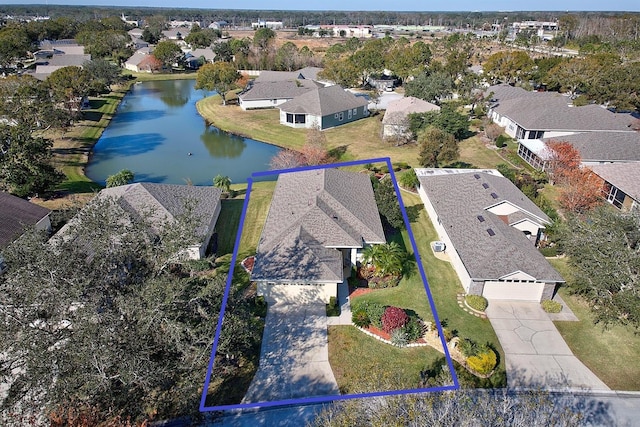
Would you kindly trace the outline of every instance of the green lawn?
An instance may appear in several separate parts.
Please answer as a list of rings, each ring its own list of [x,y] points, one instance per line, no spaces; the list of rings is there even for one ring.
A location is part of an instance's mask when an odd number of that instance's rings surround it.
[[[428,347],[399,348],[379,341],[361,332],[353,326],[330,326],[328,330],[329,342],[329,360],[341,393],[346,394],[419,388],[420,372],[430,367],[438,359],[442,357],[442,353]]]
[[[459,143],[460,155],[459,162],[460,162],[470,168],[495,168],[497,164],[506,162],[497,152],[498,150],[488,149],[480,139],[479,137],[474,136]]]
[[[303,129],[294,129],[279,124],[279,109],[265,109],[244,111],[237,105],[222,106],[220,97],[216,95],[202,100],[197,103],[198,111],[206,120],[222,130],[287,148],[298,149],[305,143],[307,131]],[[416,144],[409,144],[397,147],[382,141],[381,135],[382,131],[381,115],[376,115],[324,131],[329,149],[337,153],[339,160],[343,161],[384,157],[389,157],[395,162],[405,162],[413,166],[417,166],[418,149]]]
[[[620,326],[611,327],[605,330],[601,325],[594,325],[593,320],[594,318],[588,305],[581,297],[572,295],[565,289],[561,289],[559,293],[580,321],[576,322],[554,322],[556,326],[575,355],[604,382],[611,388],[617,390],[640,390],[640,366],[637,361],[640,354],[640,337],[633,329]],[[566,258],[549,260],[553,266],[570,282],[571,274]]]

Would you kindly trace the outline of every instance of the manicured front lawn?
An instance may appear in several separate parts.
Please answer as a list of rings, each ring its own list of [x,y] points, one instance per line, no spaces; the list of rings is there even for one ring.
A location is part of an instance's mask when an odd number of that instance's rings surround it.
[[[359,331],[353,326],[329,326],[328,330],[329,344],[329,360],[340,390],[341,394],[351,394],[367,392],[413,389],[420,387],[420,372],[430,367],[438,359],[442,357],[442,353],[428,347],[399,348],[379,341]]]
[[[611,388],[617,390],[640,390],[640,366],[637,361],[640,354],[640,336],[635,333],[633,329],[620,326],[611,327],[605,331],[601,325],[594,325],[593,320],[594,318],[588,305],[580,296],[570,295],[567,289],[561,289],[559,293],[580,321],[576,322],[553,322],[575,355],[604,382]],[[571,280],[570,268],[567,263],[567,258],[549,260],[552,264],[567,280]]]
[[[479,137],[475,136],[459,143],[460,156],[459,161],[460,162],[471,168],[495,168],[497,164],[506,163],[504,159],[498,154],[496,150],[488,149],[480,139]]]

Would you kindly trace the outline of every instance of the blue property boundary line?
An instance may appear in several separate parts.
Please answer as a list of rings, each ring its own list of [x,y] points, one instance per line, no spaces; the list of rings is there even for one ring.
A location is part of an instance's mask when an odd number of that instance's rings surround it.
[[[228,296],[230,291],[242,233],[253,182],[252,177],[247,180],[248,184],[231,262],[217,326],[200,403],[200,412],[207,412],[239,409],[264,408],[305,404],[310,404],[360,398],[399,395],[424,392],[431,392],[455,390],[459,389],[459,384],[446,343],[443,332],[417,246],[390,159],[387,157],[298,168],[293,168],[252,173],[255,178],[292,172],[362,165],[385,162],[394,187],[405,225],[414,253],[415,258],[425,289],[452,379],[453,385],[425,388],[371,392],[367,393],[344,395],[322,396],[266,402],[249,403],[230,405],[206,406],[207,392],[210,384],[217,346],[221,332]]]

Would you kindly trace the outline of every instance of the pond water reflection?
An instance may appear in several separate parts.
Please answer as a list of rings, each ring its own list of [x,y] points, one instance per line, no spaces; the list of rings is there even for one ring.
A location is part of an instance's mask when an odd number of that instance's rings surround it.
[[[234,183],[245,182],[251,173],[269,169],[269,160],[279,152],[280,148],[253,140],[226,133],[212,126],[207,126],[204,120],[197,112],[195,104],[203,95],[194,89],[195,81],[191,80],[145,82],[134,85],[122,102],[117,113],[95,146],[85,174],[94,181],[104,184],[106,178],[122,169],[131,169],[134,173],[136,182],[142,181],[177,184],[211,185],[213,177],[219,174],[229,176]]]

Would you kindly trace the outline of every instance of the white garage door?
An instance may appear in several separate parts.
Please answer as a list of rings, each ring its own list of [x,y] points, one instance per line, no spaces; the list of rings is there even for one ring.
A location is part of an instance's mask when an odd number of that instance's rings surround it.
[[[485,282],[483,293],[483,296],[488,299],[503,300],[539,301],[541,300],[542,293],[544,289],[544,283],[530,283],[508,282]]]

